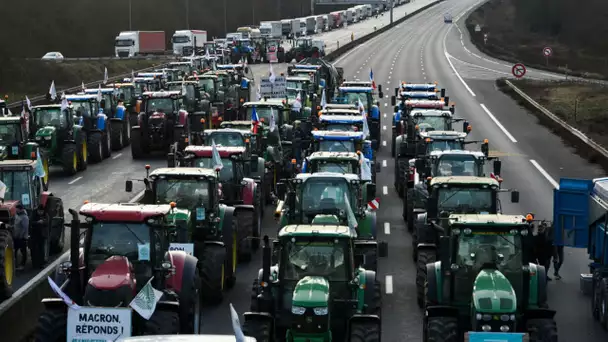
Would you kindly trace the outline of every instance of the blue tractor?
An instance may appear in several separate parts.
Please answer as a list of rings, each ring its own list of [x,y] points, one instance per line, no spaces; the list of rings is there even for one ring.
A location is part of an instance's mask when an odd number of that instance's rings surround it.
[[[86,149],[92,162],[99,162],[111,156],[111,131],[108,122],[108,118],[100,107],[97,95],[85,94],[78,94],[74,95],[66,95],[66,99],[72,106],[75,117],[75,121],[78,125],[82,126],[87,138],[86,145]]]
[[[231,63],[235,64],[239,63],[245,60],[249,63],[253,63],[252,55],[254,48],[251,43],[250,39],[240,39],[235,41],[235,43],[231,49]]]
[[[379,141],[381,138],[381,119],[380,104],[375,98],[376,94],[373,87],[339,87],[339,91],[337,101],[339,103],[346,103],[358,105],[359,101],[363,104],[365,113],[367,114],[368,124],[370,131],[371,139]],[[378,86],[379,90],[377,94],[379,98],[383,98],[382,86]],[[380,146],[376,146],[377,149]]]
[[[121,98],[116,98],[119,91],[117,88],[103,88],[99,89],[86,89],[84,94],[91,95],[97,95],[97,93],[101,91],[102,99],[99,104],[100,108],[107,117],[109,121],[109,127],[111,131],[111,149],[115,151],[119,150],[129,145],[130,141],[130,126],[129,113],[123,108],[118,108],[117,106],[118,100],[126,101],[124,94],[121,94]]]

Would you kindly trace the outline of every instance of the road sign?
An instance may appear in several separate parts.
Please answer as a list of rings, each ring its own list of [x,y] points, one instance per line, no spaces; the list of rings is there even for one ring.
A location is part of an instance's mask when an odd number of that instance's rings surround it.
[[[261,78],[260,89],[260,94],[262,97],[277,98],[282,98],[286,96],[286,78],[281,76],[277,76],[273,84],[269,79],[269,77],[265,77]]]
[[[478,23],[475,27],[475,32],[481,32],[481,27]]]
[[[70,308],[68,309],[67,330],[67,341],[108,341],[106,340],[114,341],[119,338],[131,337],[132,317],[132,311],[128,308],[109,308],[87,307],[81,307],[77,310]]]
[[[552,56],[553,51],[552,50],[550,47],[544,47],[543,50],[543,55],[546,57]]]
[[[485,32],[483,37],[484,41],[484,44],[487,44],[488,36],[487,32],[486,34]]]
[[[526,69],[524,65],[520,63],[516,64],[512,67],[512,73],[515,77],[519,78],[523,77],[526,73]]]

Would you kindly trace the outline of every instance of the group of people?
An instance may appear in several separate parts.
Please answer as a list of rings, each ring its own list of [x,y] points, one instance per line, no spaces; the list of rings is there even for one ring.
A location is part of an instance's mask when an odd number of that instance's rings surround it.
[[[534,239],[533,260],[537,260],[539,265],[541,265],[545,267],[547,274],[547,280],[550,281],[553,279],[549,276],[549,270],[551,266],[551,261],[553,261],[553,268],[554,266],[553,274],[556,279],[561,279],[559,272],[564,260],[564,246],[558,246],[554,245],[554,229],[551,222],[541,221],[535,229],[533,233]]]
[[[47,231],[46,227],[47,227],[49,218],[41,204],[33,213],[33,217],[31,221],[27,211],[21,203],[16,206],[16,213],[13,231],[13,240],[15,252],[15,259],[20,251],[21,255],[21,260],[20,265],[15,269],[20,270],[24,270],[27,262],[28,248],[29,239],[32,235],[39,234],[43,234]],[[29,248],[43,248],[42,244],[32,244]]]

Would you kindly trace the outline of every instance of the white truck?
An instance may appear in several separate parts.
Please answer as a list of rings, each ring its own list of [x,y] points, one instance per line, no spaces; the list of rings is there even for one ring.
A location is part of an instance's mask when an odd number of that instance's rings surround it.
[[[345,11],[346,13],[346,21],[348,24],[352,24],[355,20],[355,10],[352,8],[350,8]]]
[[[233,43],[233,42],[244,38],[242,32],[232,32],[234,33],[229,33],[226,35],[226,39],[228,43]]]
[[[300,19],[292,19],[291,22],[291,34],[293,38],[301,36]]]
[[[326,15],[327,20],[326,25],[326,29],[329,31],[333,29],[336,24],[334,19],[335,17],[336,16],[332,13],[328,15]]]
[[[115,53],[116,57],[127,58],[143,55],[164,54],[166,45],[165,36],[165,31],[122,31],[115,39]]]
[[[314,16],[310,16],[306,18],[306,34],[308,35],[312,35],[316,33],[316,24],[317,26],[316,17]]]
[[[192,54],[196,50],[204,48],[204,45],[207,41],[207,31],[201,30],[176,30],[172,37],[171,41],[173,46],[173,54],[176,55],[188,56]]]
[[[326,16],[322,15],[320,15],[316,17],[316,32],[319,33],[325,31],[325,26]]]
[[[292,30],[291,27],[291,20],[289,19],[283,19],[282,21],[281,19],[282,31],[282,36],[288,36],[290,35]]]
[[[282,33],[282,25],[281,21],[264,21],[266,22],[261,22],[260,25],[259,29],[262,37],[267,38],[281,38],[283,34]]]

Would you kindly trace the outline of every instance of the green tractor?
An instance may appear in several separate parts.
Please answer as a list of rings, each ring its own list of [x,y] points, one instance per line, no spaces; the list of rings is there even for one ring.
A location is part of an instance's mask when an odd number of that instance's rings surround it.
[[[434,261],[441,257],[438,249],[440,238],[447,233],[436,226],[446,226],[449,214],[480,214],[484,213],[497,214],[501,212],[501,202],[499,198],[499,192],[511,192],[511,203],[519,203],[519,191],[500,189],[500,184],[496,179],[489,177],[460,176],[433,177],[426,185],[426,193],[421,188],[420,196],[414,198],[414,208],[415,220],[412,240],[413,246],[413,256],[417,264],[416,281],[419,307],[423,305],[424,284],[426,280],[426,264]]]
[[[38,144],[35,142],[28,142],[26,121],[23,117],[13,116],[8,116],[4,117],[0,117],[0,160],[31,159],[37,159]]]
[[[381,334],[381,287],[374,271],[367,270],[354,262],[356,253],[353,247],[356,243],[357,233],[347,226],[331,224],[323,225],[303,225],[287,225],[280,230],[271,250],[268,236],[264,237],[262,268],[253,283],[252,293],[251,312],[244,313],[243,333],[260,341],[302,341],[317,342],[338,341],[361,342],[379,342]]]
[[[74,123],[74,116],[72,107],[64,109],[58,104],[34,106],[32,109],[32,116],[30,124],[30,137],[40,146],[41,156],[45,165],[59,165],[67,175],[73,175],[87,168],[88,153],[87,142],[87,137],[83,127]]]
[[[234,287],[236,280],[236,268],[238,261],[239,239],[239,224],[238,217],[239,209],[221,204],[220,199],[217,174],[214,170],[199,168],[161,168],[153,171],[144,179],[145,189],[143,198],[139,201],[143,204],[172,204],[176,208],[168,215],[168,221],[173,223],[177,226],[187,226],[187,236],[181,236],[178,231],[171,242],[180,243],[183,248],[185,242],[192,248],[194,256],[198,258],[202,281],[202,292],[209,304],[219,304],[223,298],[223,290]],[[126,192],[133,192],[133,180],[126,180]],[[147,174],[150,167],[146,166]]]
[[[377,258],[386,256],[388,247],[387,243],[377,241],[377,225],[376,212],[368,207],[368,202],[375,199],[375,184],[371,183],[362,184],[358,175],[327,172],[319,172],[312,174],[299,174],[294,178],[277,184],[279,201],[274,214],[278,218],[280,227],[295,224],[328,225],[346,224],[352,219],[356,220],[356,226],[357,237],[355,243],[356,256],[367,269],[377,271]]]
[[[548,309],[547,302],[546,271],[544,267],[533,263],[531,252],[533,245],[532,237],[533,227],[522,215],[482,214],[469,215],[461,214],[449,216],[444,235],[440,241],[441,257],[439,261],[427,263],[425,271],[428,275],[425,290],[423,329],[423,342],[459,342],[467,331],[503,333],[528,333],[530,342],[558,341],[556,322],[554,318],[556,311]]]

